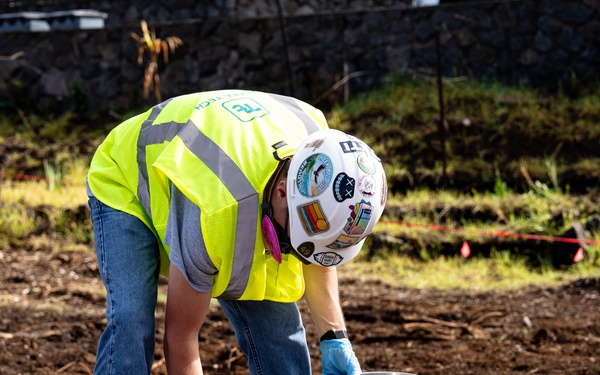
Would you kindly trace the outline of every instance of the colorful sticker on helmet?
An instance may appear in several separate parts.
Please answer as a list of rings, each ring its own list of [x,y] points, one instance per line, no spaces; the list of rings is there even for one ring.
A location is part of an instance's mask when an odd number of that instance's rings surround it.
[[[268,115],[270,112],[265,108],[254,100],[249,98],[239,98],[222,103],[222,106],[230,112],[242,122],[248,122],[261,117]]]
[[[296,249],[299,254],[306,258],[308,258],[313,254],[314,250],[314,244],[311,242],[305,242],[301,244]]]
[[[343,172],[338,174],[334,180],[332,191],[337,202],[342,202],[347,199],[354,197],[355,180]]]
[[[325,252],[321,253],[318,253],[314,255],[314,257],[315,261],[323,266],[334,266],[339,264],[343,259],[343,257],[338,254],[334,252]]]
[[[382,191],[381,202],[381,206],[384,207],[386,203],[388,191],[387,180],[386,182],[385,174],[382,174]]]
[[[352,235],[361,235],[365,230],[370,220],[373,208],[373,206],[368,202],[361,200],[360,202],[348,207],[352,210],[348,219],[348,223],[344,226],[344,230],[347,234]]]
[[[374,178],[370,175],[363,175],[359,180],[359,184],[358,189],[360,193],[364,196],[368,197],[372,197],[375,193],[375,185],[376,183]]]
[[[333,176],[333,167],[330,158],[324,154],[319,153],[311,155],[302,162],[297,173],[296,183],[299,193],[307,197],[313,197],[323,193],[329,185]]]
[[[324,139],[317,139],[310,142],[305,145],[305,148],[313,148],[313,151],[320,147],[324,144]]]
[[[363,145],[365,144],[361,143],[363,142],[350,140],[350,141],[339,142],[340,145],[343,152],[346,153],[360,152],[364,150]]]
[[[339,238],[329,245],[327,245],[328,248],[335,249],[341,249],[349,247],[353,245],[360,240],[360,237],[356,237],[348,236],[347,236],[343,234],[338,237]]]
[[[375,160],[371,157],[365,153],[362,153],[358,155],[357,159],[357,163],[361,170],[368,174],[373,174],[377,171],[376,170]]]
[[[304,205],[296,207],[302,224],[305,230],[308,235],[313,235],[329,230],[329,223],[324,215],[322,210],[318,201],[314,201]]]

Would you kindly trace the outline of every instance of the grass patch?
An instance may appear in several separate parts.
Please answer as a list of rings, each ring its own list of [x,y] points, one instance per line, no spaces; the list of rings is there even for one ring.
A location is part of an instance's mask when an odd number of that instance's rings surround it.
[[[434,288],[484,291],[491,290],[512,290],[530,286],[555,286],[581,278],[600,278],[600,269],[597,264],[584,261],[565,270],[559,270],[552,268],[543,268],[533,269],[527,266],[525,260],[512,256],[507,252],[499,252],[491,258],[478,257],[471,259],[464,259],[460,257],[448,257],[442,256],[424,262],[410,257],[394,256],[366,261],[358,259],[341,266],[339,273],[341,278],[350,278],[369,279],[376,278],[392,285],[423,289]]]

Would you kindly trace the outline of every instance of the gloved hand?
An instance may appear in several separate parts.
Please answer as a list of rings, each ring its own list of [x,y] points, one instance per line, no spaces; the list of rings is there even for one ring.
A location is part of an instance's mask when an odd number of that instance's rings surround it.
[[[322,357],[322,375],[359,375],[362,373],[360,365],[356,357],[349,339],[334,339],[321,342],[320,346]]]

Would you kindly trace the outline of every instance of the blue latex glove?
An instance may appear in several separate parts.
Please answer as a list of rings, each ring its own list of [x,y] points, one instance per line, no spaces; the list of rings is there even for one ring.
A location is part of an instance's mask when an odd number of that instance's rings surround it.
[[[356,357],[349,339],[334,339],[321,342],[320,346],[322,357],[322,375],[359,375],[362,373],[360,365]]]

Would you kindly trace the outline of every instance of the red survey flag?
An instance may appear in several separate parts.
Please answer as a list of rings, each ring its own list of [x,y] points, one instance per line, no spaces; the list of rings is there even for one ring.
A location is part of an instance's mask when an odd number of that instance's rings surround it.
[[[464,241],[460,251],[462,256],[465,258],[469,257],[469,256],[471,252],[470,248],[467,242],[468,241]]]
[[[576,263],[584,259],[584,252],[582,247],[580,247],[575,255],[573,259],[573,262]]]

